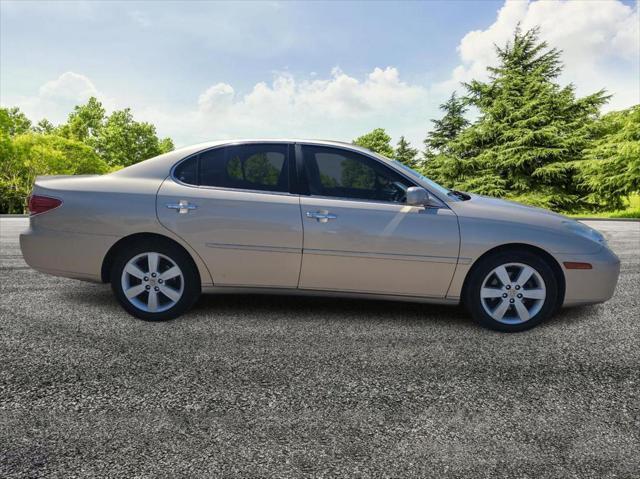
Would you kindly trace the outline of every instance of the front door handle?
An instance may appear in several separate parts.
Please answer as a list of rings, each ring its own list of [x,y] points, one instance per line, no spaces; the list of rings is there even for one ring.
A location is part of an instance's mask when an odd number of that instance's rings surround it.
[[[191,210],[195,210],[197,207],[197,205],[192,204],[185,200],[181,200],[178,204],[173,203],[169,203],[165,206],[170,209],[175,209],[179,211],[177,212],[181,214],[185,214],[187,213]]]
[[[330,213],[327,211],[317,211],[313,212],[308,210],[306,213],[306,217],[311,219],[315,219],[319,222],[324,223],[328,222],[330,220],[337,219],[337,215]]]

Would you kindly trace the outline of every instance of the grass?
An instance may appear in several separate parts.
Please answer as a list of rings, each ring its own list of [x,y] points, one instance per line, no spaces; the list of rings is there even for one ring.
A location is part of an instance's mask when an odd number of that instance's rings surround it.
[[[619,218],[640,219],[640,194],[634,194],[629,197],[627,201],[627,205],[625,209],[614,211],[609,211],[594,213],[570,214],[567,216],[574,217],[605,218]]]

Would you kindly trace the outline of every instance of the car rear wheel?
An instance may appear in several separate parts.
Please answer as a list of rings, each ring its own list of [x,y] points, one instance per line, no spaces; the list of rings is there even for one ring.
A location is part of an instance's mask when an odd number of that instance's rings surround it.
[[[482,325],[491,329],[507,332],[523,331],[532,328],[552,315],[558,302],[558,282],[550,265],[541,257],[528,251],[514,251],[501,252],[483,259],[472,270],[465,293],[465,303],[476,321]]]
[[[111,285],[116,297],[125,310],[134,316],[144,320],[157,321],[172,319],[187,311],[196,301],[200,293],[200,284],[197,270],[190,257],[180,247],[155,241],[153,242],[141,242],[128,246],[121,251],[114,262],[111,274]]]

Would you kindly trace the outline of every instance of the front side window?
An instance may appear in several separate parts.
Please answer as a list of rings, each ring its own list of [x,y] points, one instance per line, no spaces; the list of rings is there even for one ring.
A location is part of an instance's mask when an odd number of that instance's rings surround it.
[[[287,192],[289,187],[288,180],[288,145],[282,144],[249,144],[209,150],[183,162],[175,169],[174,176],[181,182],[194,185],[253,190]]]
[[[330,147],[312,146],[302,146],[306,172],[311,195],[403,203],[406,198],[406,190],[413,184],[401,175],[377,161],[357,153]]]

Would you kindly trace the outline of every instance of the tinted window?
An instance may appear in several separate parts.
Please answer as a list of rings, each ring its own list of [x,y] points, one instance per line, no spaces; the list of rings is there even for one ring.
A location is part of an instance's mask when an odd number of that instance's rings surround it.
[[[395,202],[401,203],[405,201],[406,191],[413,184],[396,172],[377,161],[360,154],[329,147],[304,146],[303,151],[306,171],[311,194],[313,195]]]
[[[184,183],[192,185],[197,185],[197,156],[187,160],[178,165],[175,170],[174,173],[175,178]]]
[[[200,185],[211,186],[228,186],[228,179],[225,174],[226,156],[226,148],[217,148],[200,153],[200,162],[199,160],[200,170],[199,175]]]
[[[202,154],[200,158],[200,184],[206,186],[212,186],[243,189],[288,192],[288,145],[282,144],[259,144],[257,145],[243,145],[211,150]]]

